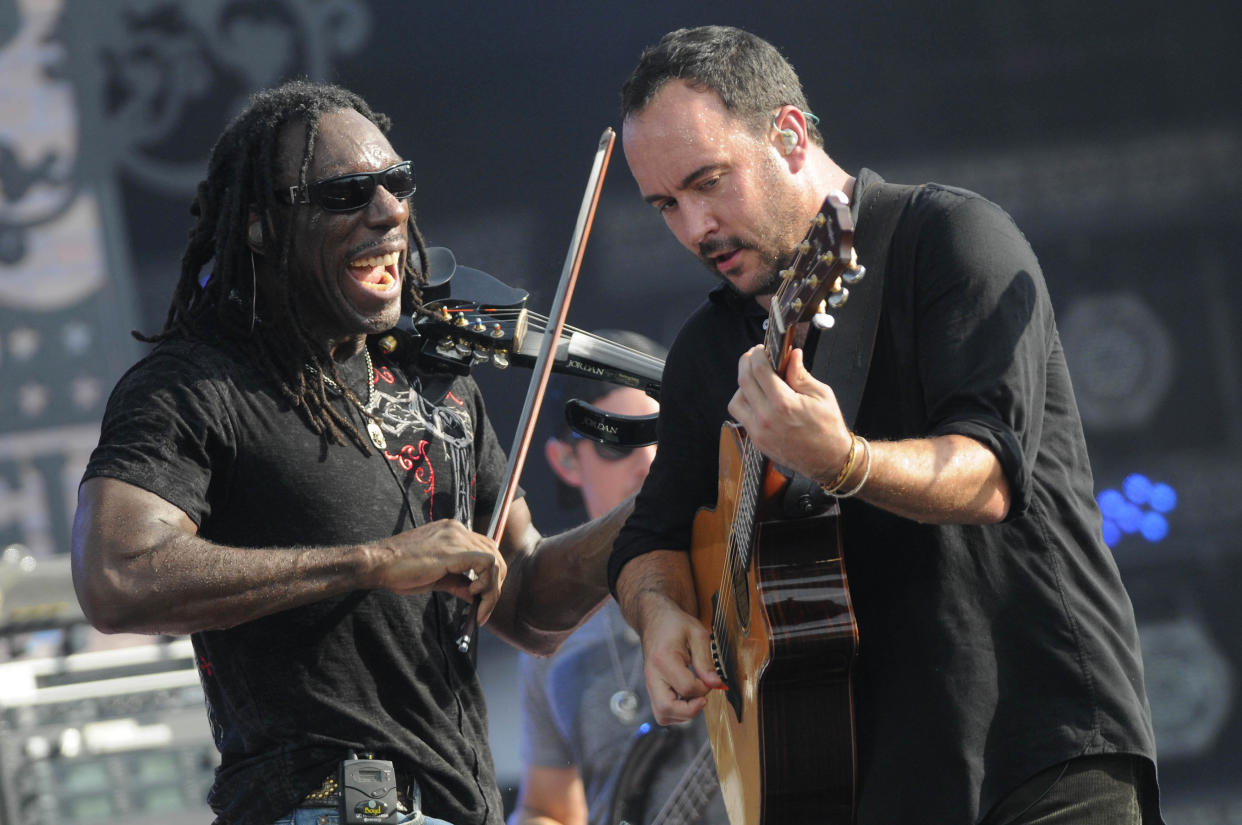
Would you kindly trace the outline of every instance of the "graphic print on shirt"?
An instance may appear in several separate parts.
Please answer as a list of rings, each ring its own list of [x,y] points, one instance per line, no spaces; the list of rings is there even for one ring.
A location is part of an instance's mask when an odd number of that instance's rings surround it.
[[[474,463],[474,423],[467,407],[450,392],[445,398],[454,405],[439,406],[429,401],[418,392],[420,382],[415,378],[409,388],[399,388],[387,367],[376,371],[376,410],[385,432],[404,445],[397,452],[384,451],[384,456],[412,475],[414,482],[420,485],[428,503],[428,520],[447,516],[470,526],[473,518],[473,500],[471,493]],[[451,476],[448,480],[453,496],[453,512],[449,514],[435,514],[434,509],[437,469],[429,451],[435,441],[442,444]],[[392,388],[391,392],[384,390],[385,383]]]

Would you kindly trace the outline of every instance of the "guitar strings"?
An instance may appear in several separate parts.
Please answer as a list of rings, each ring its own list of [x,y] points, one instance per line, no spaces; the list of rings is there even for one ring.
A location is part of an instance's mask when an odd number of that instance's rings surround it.
[[[743,577],[750,566],[749,553],[753,538],[755,512],[766,459],[743,430],[741,434],[742,488],[738,497],[737,514],[729,526],[725,559],[712,626],[722,679],[727,675],[728,669],[725,657],[731,657],[732,651],[723,649],[722,643],[732,637],[726,630],[729,618],[737,613],[739,625],[744,625],[750,616],[740,616],[734,588],[740,573]],[[774,323],[765,323],[764,349],[768,353],[783,352],[785,341],[778,341]],[[773,307],[778,305],[786,290],[792,288],[793,278],[783,281],[773,301]],[[800,250],[790,268],[797,266],[804,252]],[[740,533],[737,527],[744,524],[746,530]]]

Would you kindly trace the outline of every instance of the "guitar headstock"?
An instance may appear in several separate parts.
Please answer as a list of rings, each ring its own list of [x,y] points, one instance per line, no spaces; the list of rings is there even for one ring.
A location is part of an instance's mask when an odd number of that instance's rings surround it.
[[[857,262],[853,244],[853,225],[847,197],[841,191],[835,191],[826,198],[819,213],[812,219],[808,233],[799,244],[794,258],[789,267],[781,272],[783,282],[773,297],[769,313],[769,336],[779,338],[797,324],[814,318],[825,326],[831,326],[832,320],[827,311],[843,306],[849,296],[848,286],[862,278],[866,269]]]

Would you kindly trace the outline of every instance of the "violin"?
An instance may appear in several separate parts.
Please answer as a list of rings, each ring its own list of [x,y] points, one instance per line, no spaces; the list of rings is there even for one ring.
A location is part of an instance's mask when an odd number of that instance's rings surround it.
[[[585,369],[586,363],[570,357],[570,342],[561,340],[565,332],[565,320],[615,138],[614,130],[606,128],[599,140],[565,264],[548,319],[544,323],[532,369],[535,375],[529,387],[504,476],[503,492],[497,500],[486,535],[499,542],[504,530],[550,373],[559,361],[562,369]],[[478,361],[489,360],[498,366],[507,366],[524,357],[523,343],[532,336],[524,291],[507,288],[496,293],[494,312],[485,313],[478,297],[465,302],[476,315],[472,322],[454,300],[450,286],[447,297],[432,296],[413,319],[409,337],[429,343],[406,348],[417,358],[440,358],[440,363],[467,370]],[[470,655],[477,633],[480,598],[476,595],[456,643],[459,652]],[[437,252],[441,271],[429,286],[432,292],[451,283],[458,270],[454,259],[450,268],[445,252]],[[378,344],[400,359],[404,328],[384,336]],[[443,329],[438,333],[431,327],[419,328],[420,322],[429,318]],[[463,280],[483,280],[475,289],[496,286],[469,273]],[[605,377],[608,373],[587,372],[592,377]],[[618,370],[611,373],[619,378],[625,374]],[[588,334],[587,338],[598,342],[603,340]],[[506,334],[506,323],[511,324],[511,334]],[[567,353],[559,358],[562,343]]]
[[[384,352],[404,363],[415,362],[422,371],[447,371],[464,376],[477,366],[488,364],[500,370],[512,367],[533,368],[548,331],[547,318],[527,309],[528,291],[508,285],[484,271],[459,265],[452,251],[444,246],[428,248],[429,280],[423,291],[423,309],[411,316],[402,316],[397,327],[380,337],[377,343]],[[551,371],[639,389],[659,400],[664,360],[580,329],[565,326],[555,345]],[[564,404],[567,424],[582,437],[617,447],[637,447],[655,443],[655,416],[629,416],[606,412],[580,399],[571,399]]]

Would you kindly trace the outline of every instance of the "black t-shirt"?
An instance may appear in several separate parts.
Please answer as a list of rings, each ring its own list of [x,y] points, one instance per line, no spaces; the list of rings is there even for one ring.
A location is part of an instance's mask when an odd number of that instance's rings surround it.
[[[854,210],[860,259],[887,245],[883,301],[873,358],[855,424],[856,431],[874,441],[958,434],[978,439],[998,456],[1013,496],[1008,518],[998,526],[930,525],[907,520],[852,498],[841,501],[845,558],[860,637],[855,676],[859,755],[858,825],[977,821],[1004,794],[1041,769],[1081,754],[1123,752],[1155,757],[1134,613],[1110,552],[1103,543],[1084,437],[1042,273],[1026,240],[1004,211],[975,194],[933,184],[916,188],[890,241],[866,236],[867,199],[883,181],[864,169],[856,181]],[[647,551],[688,549],[695,512],[716,504],[719,428],[734,390],[737,357],[761,339],[765,311],[721,286],[686,322],[671,350],[664,371],[658,455],[610,560],[611,584],[626,561]]]
[[[468,377],[410,375],[376,354],[375,406],[382,418],[388,448],[365,456],[357,446],[330,444],[312,432],[270,381],[234,345],[173,340],[162,344],[123,376],[113,393],[85,477],[108,476],[145,488],[182,509],[210,541],[237,547],[284,548],[357,544],[411,528],[407,499],[418,523],[452,517],[485,532],[506,464],[476,384]],[[213,733],[223,759],[209,800],[223,823],[269,823],[318,786],[351,750],[393,760],[400,774],[418,780],[428,814],[457,823],[501,823],[503,812],[488,744],[486,708],[472,659],[454,648],[469,605],[444,593],[401,597],[385,590],[360,590],[222,630],[192,634]],[[360,355],[341,366],[343,377],[363,400],[367,399],[365,359]],[[360,412],[340,396],[334,402],[359,422]]]

